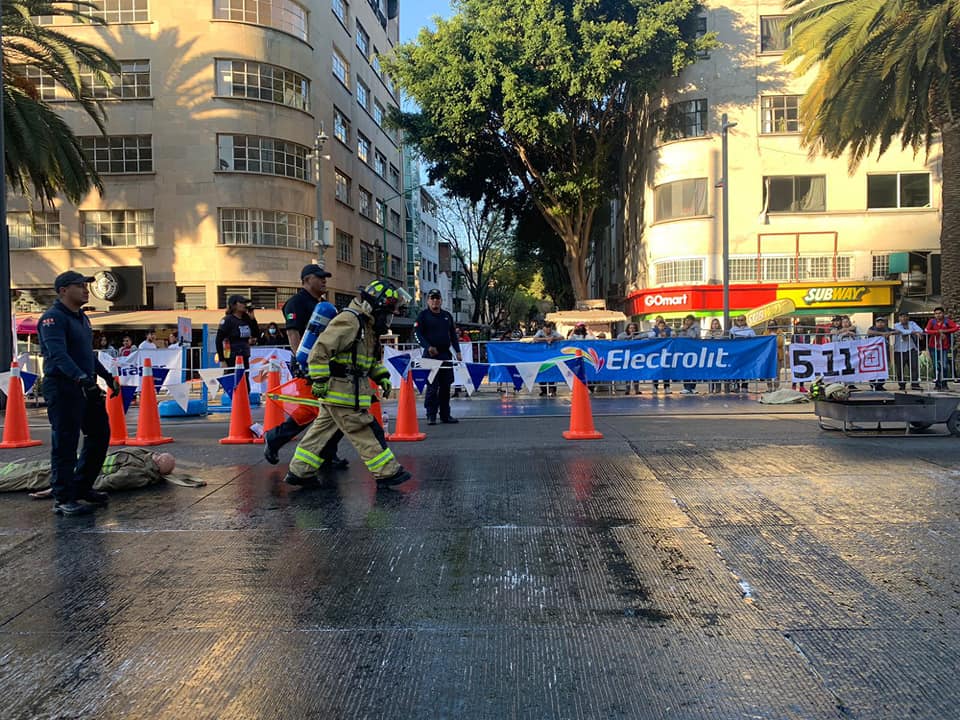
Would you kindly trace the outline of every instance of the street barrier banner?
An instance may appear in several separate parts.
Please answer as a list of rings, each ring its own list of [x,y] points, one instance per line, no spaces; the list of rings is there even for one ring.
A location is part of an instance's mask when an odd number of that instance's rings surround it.
[[[282,385],[288,382],[293,378],[288,365],[293,360],[293,353],[288,348],[270,347],[251,347],[249,367],[249,388],[252,393],[266,393],[270,361],[274,359],[280,364],[280,381]]]
[[[151,360],[155,382],[159,386],[170,384],[178,384],[182,382],[182,350],[175,348],[170,349],[136,350],[127,356],[115,358],[104,352],[97,353],[100,361],[109,372],[116,369],[116,373],[119,377],[121,385],[139,387],[141,383],[143,361],[146,357]]]
[[[505,365],[538,361],[542,363],[537,382],[565,382],[556,364],[570,359],[579,348],[583,353],[586,381],[591,382],[674,380],[707,381],[764,379],[777,377],[777,337],[771,336],[728,340],[701,340],[686,338],[638,340],[558,341],[551,344],[539,343],[496,342],[487,345],[487,357],[491,365],[489,376],[490,382],[511,382],[513,373]]]
[[[792,343],[789,348],[792,382],[810,382],[821,376],[827,381],[853,383],[887,379],[889,374],[887,352],[887,339],[883,337],[869,337],[823,344],[812,344]]]

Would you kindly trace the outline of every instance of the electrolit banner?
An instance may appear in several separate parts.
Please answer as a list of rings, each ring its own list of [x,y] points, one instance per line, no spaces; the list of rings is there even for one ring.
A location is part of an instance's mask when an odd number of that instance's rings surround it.
[[[487,359],[493,365],[540,361],[542,365],[537,382],[564,382],[561,373],[555,366],[575,354],[578,348],[582,351],[588,381],[665,380],[692,381],[745,380],[777,377],[777,349],[775,336],[728,340],[700,340],[688,338],[633,340],[569,341],[520,343],[516,342],[492,342],[487,345]],[[509,367],[490,367],[489,382],[512,382]]]
[[[822,376],[825,382],[838,382],[853,383],[887,379],[889,374],[887,358],[887,340],[883,337],[869,337],[867,338],[820,344],[808,344],[794,343],[789,346],[791,369],[793,382],[810,382]]]

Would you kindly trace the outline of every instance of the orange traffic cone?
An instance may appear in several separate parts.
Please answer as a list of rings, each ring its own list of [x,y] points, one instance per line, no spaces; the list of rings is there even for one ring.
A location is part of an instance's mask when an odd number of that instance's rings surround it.
[[[7,403],[2,441],[0,447],[4,449],[22,448],[42,445],[41,441],[31,439],[27,421],[25,399],[19,365],[14,360],[11,364],[11,375],[7,392]]]
[[[152,369],[152,361],[148,358],[144,358],[143,371],[141,381],[140,404],[136,438],[128,440],[126,444],[134,446],[150,446],[174,442],[171,437],[162,437],[155,385]]]
[[[381,428],[386,429],[384,425],[379,394],[379,386],[371,380],[369,380],[371,388],[374,391],[371,396],[371,403],[369,411]]]
[[[570,425],[570,429],[562,433],[564,438],[574,440],[602,439],[603,435],[595,429],[593,419],[589,392],[585,384],[575,375],[573,381],[573,386]],[[577,358],[583,357],[578,349]]]
[[[420,441],[426,439],[426,434],[419,431],[416,411],[415,396],[415,390],[411,371],[409,369],[400,387],[396,426],[396,432],[387,436],[388,441]]]
[[[281,424],[284,420],[284,411],[281,403],[269,397],[269,392],[277,392],[272,389],[280,387],[280,371],[279,366],[275,360],[271,358],[267,378],[267,387],[271,389],[268,393],[265,405],[263,426],[265,433]]]
[[[110,431],[110,446],[124,445],[128,443],[128,435],[123,404],[122,392],[112,397],[109,391],[106,403],[107,414],[109,419]],[[118,379],[115,374],[113,379]]]
[[[251,428],[253,423],[247,386],[247,374],[244,369],[242,356],[236,359],[238,374],[242,373],[241,378],[233,390],[229,435],[220,440],[220,444],[241,444],[264,443],[263,438],[256,436]]]

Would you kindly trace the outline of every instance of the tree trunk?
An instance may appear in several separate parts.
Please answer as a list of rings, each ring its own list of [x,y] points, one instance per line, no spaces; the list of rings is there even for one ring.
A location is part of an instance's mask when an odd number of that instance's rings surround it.
[[[960,315],[960,122],[946,122],[941,129],[942,149],[942,219],[940,242],[941,254],[941,283],[944,307],[948,315],[956,320]]]

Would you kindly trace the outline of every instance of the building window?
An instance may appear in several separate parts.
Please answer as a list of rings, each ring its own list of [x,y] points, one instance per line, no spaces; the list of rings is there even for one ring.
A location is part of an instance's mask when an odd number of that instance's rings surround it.
[[[109,24],[139,22],[149,21],[148,0],[88,0],[90,7],[79,7],[79,11],[91,17],[98,18]]]
[[[348,23],[349,15],[349,4],[344,0],[332,0],[332,10],[342,24],[346,25]]]
[[[706,99],[695,99],[686,101],[677,102],[669,105],[664,114],[663,126],[661,130],[661,139],[665,141],[704,136],[707,131],[707,113],[708,107]]]
[[[365,110],[369,111],[369,102],[370,92],[368,86],[363,81],[357,78],[356,91],[357,103]]]
[[[370,37],[361,24],[357,21],[356,34],[356,45],[365,59],[370,56]]]
[[[339,51],[334,50],[332,54],[332,66],[334,75],[345,87],[350,88],[350,73],[349,64]]]
[[[337,308],[340,309],[346,308],[351,303],[355,296],[345,293],[336,292],[334,296],[334,303]]]
[[[384,121],[384,107],[378,100],[374,100],[373,109],[373,118],[375,122],[378,126],[382,126]]]
[[[379,50],[374,46],[372,55],[370,55],[369,59],[372,67],[377,75],[380,76],[382,75],[382,71],[379,59]]]
[[[154,210],[122,210],[80,211],[82,241],[85,247],[122,247],[151,246],[155,245],[154,232]]]
[[[377,272],[377,265],[376,261],[377,255],[377,248],[371,244],[361,241],[360,245],[361,257],[361,268],[368,271],[373,272]]]
[[[778,96],[761,96],[761,132],[765,134],[780,133],[799,133],[802,128],[800,123],[799,114],[800,95],[782,95]]]
[[[257,209],[235,208],[221,208],[219,211],[220,245],[248,245],[291,248],[305,250],[310,246],[312,232],[312,218],[305,216],[287,212]]]
[[[390,260],[390,278],[399,279],[403,277],[404,273],[402,260],[399,256],[391,255]]]
[[[309,111],[310,83],[306,77],[300,74],[277,66],[245,60],[216,60],[217,94],[222,96],[237,97],[276,103],[304,111]]]
[[[337,261],[352,264],[353,262],[353,236],[350,235],[338,229],[336,233]]]
[[[53,76],[41,71],[38,67],[30,65],[22,66],[22,71],[25,77],[36,89],[40,99],[47,101],[71,99],[70,97],[54,79]]]
[[[767,212],[825,212],[825,176],[785,176],[781,177],[764,177],[764,207]]]
[[[925,172],[915,173],[872,174],[867,176],[867,209],[918,208],[930,207],[930,174]]]
[[[357,134],[357,154],[359,159],[366,164],[369,164],[370,157],[371,145],[369,139],[368,139],[360,133]]]
[[[390,209],[390,230],[394,233],[398,235],[401,233],[401,217],[399,212]]]
[[[335,108],[334,109],[334,135],[338,140],[347,145],[350,145],[350,121],[342,112]]]
[[[349,205],[351,201],[351,179],[347,176],[338,170],[335,170],[335,195],[336,199],[345,204]]]
[[[707,200],[707,178],[696,178],[667,183],[654,188],[655,221],[663,221],[689,217],[706,216],[708,211]]]
[[[786,29],[787,15],[779,15],[775,16],[760,16],[760,49],[762,53],[784,53],[790,45],[792,32]]]
[[[695,18],[695,35],[696,39],[703,38],[707,33],[707,17],[704,15],[700,15]],[[697,58],[708,58],[710,52],[703,50],[697,52]]]
[[[308,38],[308,12],[305,7],[291,0],[215,0],[213,16],[217,19],[249,23],[273,28],[294,36],[306,42]],[[148,0],[134,0],[145,5]]]
[[[358,192],[358,212],[365,217],[372,219],[374,203],[373,200],[373,196],[371,192],[362,187],[359,187]]]
[[[84,152],[91,161],[98,173],[109,174],[149,173],[153,171],[152,156],[152,139],[150,135],[114,136],[83,136],[78,138]]]
[[[880,280],[886,279],[890,272],[890,258],[889,254],[885,254],[881,255],[872,255],[872,278]]]
[[[395,166],[391,164],[389,172],[389,182],[391,186],[395,190],[399,191],[400,183],[400,172]]]
[[[759,258],[755,256],[737,257],[730,258],[729,271],[731,282],[747,282],[751,283],[784,281],[788,282],[834,280],[834,263],[836,263],[836,279],[850,279],[852,275],[852,258],[848,256],[797,256],[783,256],[764,256]]]
[[[385,156],[379,151],[375,151],[374,156],[374,169],[377,175],[382,178],[385,177],[387,161]]]
[[[7,213],[7,220],[10,245],[10,249],[26,249],[62,247],[59,211],[49,212],[15,212]]]
[[[376,204],[375,211],[375,221],[378,225],[383,226],[384,222],[385,202],[378,200]]]
[[[311,149],[297,144],[273,138],[245,135],[218,135],[219,171],[259,173],[288,177],[308,181],[308,159]]]
[[[692,259],[672,260],[655,263],[656,280],[658,285],[673,284],[694,284],[703,282],[704,266],[704,258],[690,258]]]

